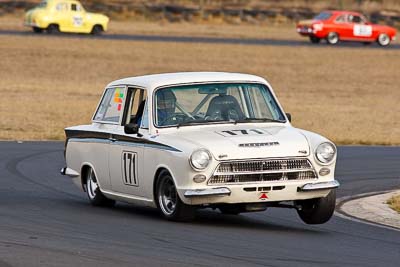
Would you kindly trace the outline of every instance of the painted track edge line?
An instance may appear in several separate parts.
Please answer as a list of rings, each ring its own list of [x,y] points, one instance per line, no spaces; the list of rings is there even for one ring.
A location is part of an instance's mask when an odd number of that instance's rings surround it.
[[[354,196],[348,196],[337,199],[338,203],[334,213],[335,216],[355,222],[366,224],[372,226],[383,228],[388,230],[392,230],[400,232],[400,228],[398,228],[391,226],[379,223],[364,219],[359,218],[348,213],[342,210],[342,206],[346,203],[350,201],[366,197],[389,193],[396,191],[396,189],[392,190],[388,190],[372,192],[359,194]]]

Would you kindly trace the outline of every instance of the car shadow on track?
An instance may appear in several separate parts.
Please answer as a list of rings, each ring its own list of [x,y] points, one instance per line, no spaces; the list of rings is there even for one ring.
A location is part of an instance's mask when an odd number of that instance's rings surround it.
[[[245,213],[238,215],[225,215],[220,213],[220,212],[209,209],[198,210],[195,218],[193,221],[184,223],[167,221],[162,216],[157,209],[148,207],[136,206],[131,204],[119,203],[114,207],[110,209],[114,214],[109,216],[118,215],[122,215],[127,218],[146,220],[153,220],[153,222],[157,224],[161,223],[164,225],[173,223],[174,224],[182,224],[189,225],[193,227],[202,227],[223,228],[225,229],[230,228],[235,229],[239,228],[251,230],[274,231],[274,232],[297,233],[318,234],[318,235],[328,233],[320,228],[311,229],[299,222],[299,226],[290,225],[287,220],[282,220],[282,224],[279,224],[269,221],[267,215],[265,220],[247,216],[251,213]],[[275,220],[279,220],[275,217],[275,218],[271,217]]]

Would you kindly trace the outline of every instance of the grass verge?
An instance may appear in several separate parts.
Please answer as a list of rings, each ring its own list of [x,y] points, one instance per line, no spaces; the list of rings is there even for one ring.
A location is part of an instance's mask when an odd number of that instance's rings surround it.
[[[0,117],[0,140],[58,140],[64,138],[63,128],[68,126],[89,123],[104,87],[108,82],[123,77],[154,73],[182,71],[225,71],[251,73],[265,77],[270,81],[286,111],[292,113],[294,126],[321,133],[339,144],[373,144],[400,145],[400,96],[398,71],[400,67],[397,50],[367,48],[362,46],[358,48],[329,47],[325,45],[305,47],[286,47],[185,43],[142,42],[103,40],[84,38],[65,38],[42,36],[1,36],[0,41]]]
[[[398,196],[393,196],[393,197],[389,199],[387,203],[391,208],[399,213],[400,213],[400,195],[396,195]]]

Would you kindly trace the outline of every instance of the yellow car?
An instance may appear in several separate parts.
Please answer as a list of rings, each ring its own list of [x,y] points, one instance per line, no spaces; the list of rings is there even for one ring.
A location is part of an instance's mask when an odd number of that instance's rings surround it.
[[[43,1],[35,8],[28,11],[25,16],[25,25],[32,28],[34,32],[39,33],[45,30],[49,33],[69,32],[72,33],[85,33],[100,34],[107,29],[109,18],[105,15],[86,12],[79,1],[71,0],[46,0],[48,1]]]

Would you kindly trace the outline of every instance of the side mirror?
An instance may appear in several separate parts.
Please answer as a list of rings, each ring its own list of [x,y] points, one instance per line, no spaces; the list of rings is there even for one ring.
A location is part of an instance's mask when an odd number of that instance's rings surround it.
[[[124,126],[124,132],[127,134],[137,134],[139,129],[139,128],[138,124],[134,123],[129,123]]]
[[[290,113],[286,113],[286,116],[288,119],[290,123],[292,121],[292,117]]]

